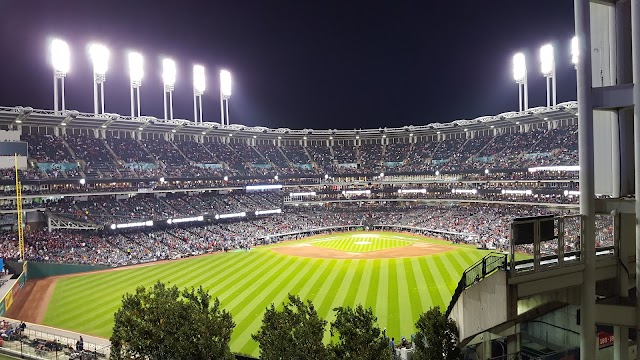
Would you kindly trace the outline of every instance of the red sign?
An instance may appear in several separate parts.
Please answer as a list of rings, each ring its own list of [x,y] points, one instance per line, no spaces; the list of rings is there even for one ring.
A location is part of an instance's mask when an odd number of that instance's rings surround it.
[[[614,345],[614,336],[608,332],[600,331],[598,334],[598,339],[599,349],[603,349]]]

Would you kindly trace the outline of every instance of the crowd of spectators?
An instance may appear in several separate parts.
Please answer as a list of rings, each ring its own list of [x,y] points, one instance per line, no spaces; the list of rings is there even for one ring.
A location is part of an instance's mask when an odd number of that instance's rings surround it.
[[[114,266],[203,254],[208,252],[250,248],[259,245],[301,237],[291,233],[309,231],[335,231],[338,226],[357,226],[386,225],[414,227],[429,230],[420,232],[452,241],[471,243],[486,248],[504,250],[508,248],[510,223],[514,218],[547,214],[567,215],[560,211],[552,211],[536,206],[511,206],[479,204],[442,205],[407,207],[399,207],[388,205],[372,208],[353,206],[329,209],[316,207],[296,207],[274,216],[254,218],[243,221],[219,222],[142,230],[131,229],[127,231],[109,232],[60,230],[50,233],[46,231],[30,231],[25,236],[27,258],[31,260],[73,263],[98,264]],[[611,246],[613,242],[613,225],[611,217],[600,215],[596,218],[597,247]],[[0,232],[0,257],[12,259],[18,256],[16,234],[12,232]],[[569,221],[565,222],[565,251],[579,250],[579,221]],[[548,242],[542,247],[544,252],[553,253],[558,243]],[[520,251],[532,251],[525,246]]]
[[[129,197],[122,199],[112,196],[93,197],[83,201],[77,201],[70,197],[67,197],[39,205],[47,208],[50,213],[62,217],[100,225],[106,225],[145,220],[162,220],[208,214],[222,214],[276,209],[282,206],[280,195],[272,193],[246,193],[242,192],[226,194],[219,194],[210,192],[197,194],[169,194],[165,197],[156,197],[152,194],[140,194],[134,197]]]
[[[51,135],[31,134],[23,135],[22,140],[29,142],[30,167],[22,173],[23,179],[74,178],[85,176],[91,178],[146,178],[159,176],[182,177],[233,176],[331,174],[356,174],[400,171],[401,172],[458,171],[492,169],[520,169],[534,166],[577,165],[577,125],[570,125],[553,129],[534,128],[523,132],[505,132],[494,135],[477,135],[469,138],[463,133],[454,138],[432,141],[417,139],[411,142],[399,142],[386,145],[363,142],[357,145],[337,143],[330,146],[325,143],[309,143],[305,145],[291,145],[279,146],[263,143],[253,146],[243,142],[210,142],[200,143],[186,139],[172,141],[164,139],[146,139],[140,140],[111,137],[100,139],[87,135],[66,135],[62,137]],[[63,170],[59,167],[48,170],[39,170],[37,163],[58,163],[75,162],[82,165],[79,169]],[[217,164],[217,167],[204,167],[198,164]],[[153,164],[136,167],[131,164]],[[12,177],[3,173],[3,178]]]

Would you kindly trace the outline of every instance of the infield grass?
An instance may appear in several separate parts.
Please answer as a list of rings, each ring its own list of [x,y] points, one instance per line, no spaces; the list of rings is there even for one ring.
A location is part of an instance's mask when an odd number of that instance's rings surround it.
[[[313,246],[328,248],[347,252],[358,253],[375,251],[406,246],[410,245],[417,240],[407,235],[390,233],[353,233],[339,234],[327,236],[310,242]]]
[[[110,337],[113,324],[113,314],[120,306],[122,296],[142,285],[147,287],[159,280],[181,288],[202,286],[213,296],[219,298],[223,307],[231,312],[236,323],[231,342],[232,351],[258,356],[258,345],[250,338],[260,327],[265,308],[272,303],[281,304],[289,293],[312,300],[320,316],[331,322],[335,317],[334,307],[361,304],[373,308],[381,328],[387,328],[388,335],[397,338],[415,333],[414,324],[421,313],[433,306],[446,308],[463,271],[487,253],[466,245],[455,245],[452,251],[421,257],[390,259],[320,259],[295,257],[272,252],[269,247],[260,247],[247,252],[235,252],[199,257],[143,267],[63,278],[58,280],[44,320],[47,325],[104,337]],[[445,245],[449,242],[396,233],[368,232],[335,234],[303,239],[298,241],[346,251],[375,251],[375,247],[388,248],[408,245],[416,240]],[[353,244],[357,241],[371,242],[371,244]],[[358,237],[365,234],[378,236]]]

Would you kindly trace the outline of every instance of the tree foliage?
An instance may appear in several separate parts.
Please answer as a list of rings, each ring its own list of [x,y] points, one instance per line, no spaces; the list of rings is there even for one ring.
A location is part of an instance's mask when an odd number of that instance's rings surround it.
[[[335,359],[387,360],[391,358],[391,352],[387,340],[380,329],[377,325],[377,318],[375,317],[371,308],[365,309],[361,304],[355,308],[347,307],[339,307],[334,309],[336,312],[336,319],[331,324],[331,335],[338,338],[339,342],[330,344],[329,349]]]
[[[143,358],[152,360],[169,359],[216,359],[229,360],[234,359],[229,346],[232,331],[235,325],[230,314],[222,309],[217,298],[212,302],[211,296],[201,288],[180,291],[176,286],[168,287],[160,281],[150,288],[138,287],[135,294],[124,294],[122,301],[122,306],[114,315],[115,321],[111,340],[111,360]]]
[[[429,309],[426,313],[421,314],[419,319],[416,324],[417,331],[416,336],[416,350],[413,358],[416,360],[451,360],[458,359],[461,350],[457,347],[459,340],[459,331],[454,321],[448,318],[441,312],[439,307]]]
[[[319,317],[311,301],[304,302],[297,296],[289,294],[288,302],[284,302],[282,310],[277,310],[273,303],[266,310],[260,330],[251,336],[260,345],[260,358],[264,360],[276,360],[293,359],[300,360],[313,359],[322,360],[328,358],[328,353],[322,341],[327,322]]]

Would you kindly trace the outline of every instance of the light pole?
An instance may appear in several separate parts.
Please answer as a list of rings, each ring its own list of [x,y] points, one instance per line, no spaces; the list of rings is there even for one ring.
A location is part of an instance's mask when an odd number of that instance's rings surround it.
[[[526,61],[525,57],[523,53],[516,53],[513,58],[513,76],[515,81],[518,85],[519,93],[519,111],[524,111],[528,110],[528,91],[527,74]]]
[[[138,119],[140,116],[140,92],[141,82],[144,74],[143,71],[143,58],[141,54],[136,52],[130,52],[128,55],[129,66],[130,76],[130,81],[131,117],[135,118],[137,113]]]
[[[571,60],[574,65],[574,69],[575,67],[577,70],[577,66],[579,59],[579,47],[578,40],[577,36],[574,36],[571,41]]]
[[[173,109],[172,92],[173,92],[176,79],[176,66],[174,61],[170,59],[166,58],[163,61],[163,71],[164,93],[164,116],[165,120],[169,119],[173,119]],[[167,95],[169,99],[169,115],[167,112]]]
[[[220,70],[220,95],[221,117],[221,125],[230,125],[229,116],[229,107],[228,103],[231,95],[232,89],[232,82],[231,73],[226,70]]]
[[[98,44],[93,44],[88,47],[93,65],[94,77],[94,114],[104,113],[105,106],[104,103],[104,82],[106,78],[105,75],[108,68],[109,51],[105,46]]]
[[[53,39],[50,46],[51,51],[52,63],[54,74],[53,78],[54,82],[54,111],[58,113],[59,107],[59,100],[58,87],[60,82],[61,102],[61,110],[65,111],[65,89],[64,80],[70,68],[70,51],[67,43],[58,39]]]
[[[193,70],[193,78],[194,100],[194,121],[202,123],[203,122],[202,107],[202,96],[204,92],[206,87],[205,78],[205,70],[203,66],[199,65],[194,65]]]
[[[554,56],[554,50],[552,44],[546,44],[540,48],[541,72],[545,76],[546,80],[547,92],[547,107],[554,106],[556,105],[556,74]]]

